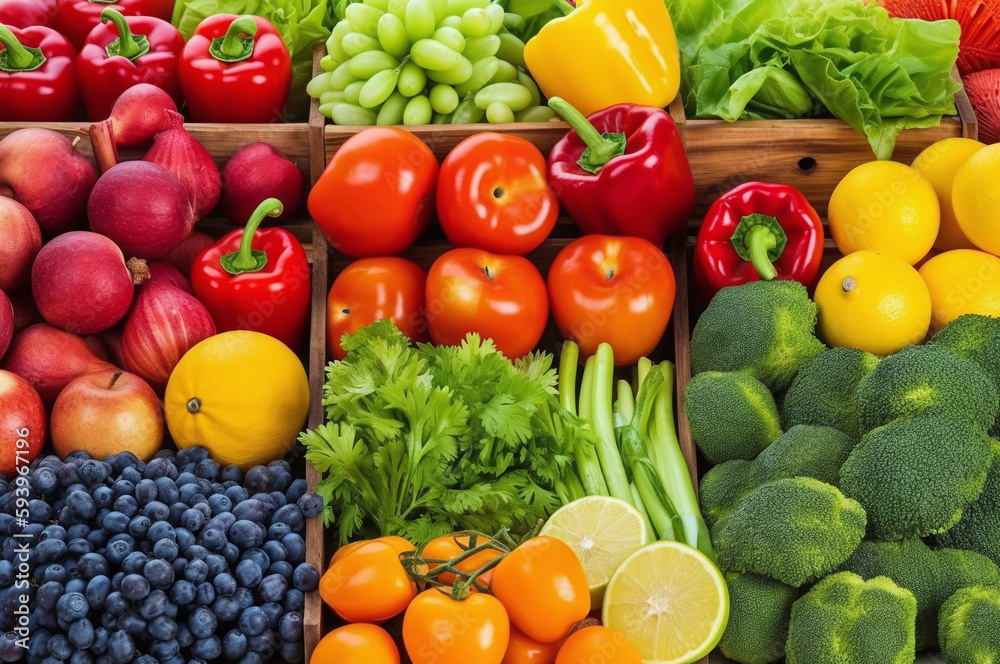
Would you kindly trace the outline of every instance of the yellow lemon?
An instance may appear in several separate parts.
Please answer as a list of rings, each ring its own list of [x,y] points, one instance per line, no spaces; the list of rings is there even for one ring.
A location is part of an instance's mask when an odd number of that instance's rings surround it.
[[[818,332],[820,336],[829,346],[855,348],[879,355],[889,355],[909,345],[922,342],[928,332],[931,316],[931,299],[927,287],[917,271],[905,261],[895,256],[866,250],[853,253],[841,259],[829,268],[817,284],[814,297],[819,310]]]
[[[969,158],[956,174],[953,189],[953,204],[957,220],[964,233],[978,248],[1000,256],[1000,144],[995,144],[982,149]]]
[[[171,375],[165,391],[164,406],[167,425],[174,442],[180,449],[200,445],[208,449],[214,460],[223,465],[235,464],[245,469],[280,458],[293,446],[307,416],[310,400],[308,379],[300,360],[285,344],[270,336],[253,331],[229,331],[209,338],[192,347],[182,358]]]
[[[862,250],[871,250],[898,257],[913,265],[920,261],[933,246],[940,227],[940,206],[933,186],[920,172],[906,165],[889,161],[877,161],[861,165],[849,172],[836,187],[830,199],[828,213],[831,234],[840,252],[845,255]]]
[[[930,294],[932,311],[931,332],[936,332],[961,315],[972,314],[1000,317],[1000,258],[985,252],[974,250],[955,250],[940,254],[925,263],[919,270]]]
[[[940,251],[948,251],[956,249],[972,249],[976,246],[965,236],[956,218],[952,202],[952,192],[955,176],[960,167],[974,154],[986,146],[984,143],[966,138],[947,138],[931,145],[918,155],[912,163],[912,167],[926,177],[933,187],[939,199],[941,215],[940,227],[934,248]]]

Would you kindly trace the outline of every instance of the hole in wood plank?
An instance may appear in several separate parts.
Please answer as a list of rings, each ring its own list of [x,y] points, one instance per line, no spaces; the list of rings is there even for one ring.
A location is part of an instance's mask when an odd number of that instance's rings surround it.
[[[817,164],[816,160],[811,157],[805,157],[800,159],[798,163],[798,168],[803,172],[808,173],[812,171],[816,168]]]

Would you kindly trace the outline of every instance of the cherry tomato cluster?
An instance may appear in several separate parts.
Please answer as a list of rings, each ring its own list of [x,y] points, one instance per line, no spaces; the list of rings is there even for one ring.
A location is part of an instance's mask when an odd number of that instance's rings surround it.
[[[546,158],[537,147],[520,137],[489,132],[474,134],[450,151],[439,166],[432,150],[414,135],[400,128],[378,127],[355,134],[339,148],[310,195],[308,209],[335,249],[356,261],[339,273],[329,293],[327,325],[329,354],[334,360],[345,357],[340,338],[382,318],[390,318],[412,341],[456,345],[471,331],[493,340],[498,349],[513,360],[537,348],[552,315],[562,337],[578,342],[583,358],[592,355],[603,341],[612,344],[617,364],[630,365],[654,350],[667,328],[675,297],[675,279],[669,261],[659,248],[642,238],[588,235],[568,243],[553,258],[543,245],[555,227],[560,204],[547,179]],[[417,262],[401,257],[426,230],[436,210],[443,234],[454,248],[436,256],[426,272]],[[535,265],[549,263],[547,279]],[[417,250],[411,255],[419,261],[428,257]]]
[[[641,656],[624,634],[598,625],[574,631],[574,627],[588,616],[592,604],[584,569],[567,544],[551,537],[534,537],[511,549],[482,536],[458,533],[435,539],[418,548],[398,536],[353,543],[339,549],[320,582],[320,594],[329,607],[348,624],[329,633],[316,647],[311,661],[345,664],[400,663],[400,642],[411,664],[576,664],[613,651],[617,664],[641,664]]]

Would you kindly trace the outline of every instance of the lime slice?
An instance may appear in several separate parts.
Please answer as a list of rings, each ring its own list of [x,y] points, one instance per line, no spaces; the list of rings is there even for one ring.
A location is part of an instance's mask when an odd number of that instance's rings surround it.
[[[707,655],[721,639],[729,617],[729,595],[723,576],[716,566],[701,552],[684,544],[671,541],[660,541],[644,547],[629,557],[614,574],[607,588],[603,606],[603,624],[624,633],[640,651],[644,664],[690,664]]]
[[[646,520],[633,506],[619,499],[601,496],[592,496],[576,500],[557,510],[549,519],[539,534],[550,536],[567,543],[582,563],[589,584],[593,610],[601,607],[607,585],[615,571],[630,556],[647,543]]]

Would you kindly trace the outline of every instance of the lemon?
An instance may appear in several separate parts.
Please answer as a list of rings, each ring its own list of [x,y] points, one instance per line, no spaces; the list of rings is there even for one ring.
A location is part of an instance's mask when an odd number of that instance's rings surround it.
[[[985,252],[974,250],[955,250],[943,253],[929,260],[918,271],[927,286],[930,295],[932,312],[931,333],[938,331],[959,316],[966,314],[978,314],[1000,318],[1000,258]]]
[[[245,469],[280,458],[293,446],[307,416],[310,400],[308,379],[300,360],[285,344],[270,336],[253,331],[229,331],[209,338],[192,347],[182,358],[171,374],[164,397],[164,410],[169,431],[179,449],[200,445],[208,449],[214,460],[223,465],[235,464]]]
[[[849,172],[837,186],[831,196],[828,212],[830,231],[838,248],[843,255],[866,249],[897,256],[912,265],[920,261],[932,247],[937,237],[940,226],[940,208],[937,196],[931,183],[915,169],[900,163],[888,161],[876,161],[861,165]]]
[[[641,513],[628,503],[619,499],[602,496],[589,496],[569,503],[555,512],[541,529],[540,534],[558,539],[568,544],[583,565],[590,588],[592,608],[600,607],[610,578],[625,559],[647,543],[647,532],[645,520]]]
[[[630,556],[619,568],[608,585],[603,606],[603,624],[624,633],[641,653],[644,664],[689,664],[707,655],[721,639],[728,621],[730,604],[728,590],[722,574],[711,560],[697,550],[684,544],[671,541],[659,541],[644,547]]]
[[[996,255],[1000,255],[1000,144],[993,144],[977,152],[965,162],[955,175],[953,190],[953,204],[957,220],[966,236],[980,249]]]
[[[834,263],[821,278],[816,287],[814,298],[819,310],[818,330],[820,338],[833,347],[855,348],[879,355],[889,355],[909,345],[922,342],[928,332],[931,316],[931,299],[927,287],[915,268],[899,257],[867,250],[853,253]]]
[[[947,251],[966,248],[971,249],[975,247],[962,231],[955,216],[952,200],[952,192],[955,176],[960,167],[974,154],[986,146],[984,143],[966,138],[948,138],[932,144],[917,156],[912,163],[912,167],[926,177],[933,187],[939,199],[941,216],[940,227],[934,248],[940,251]]]

